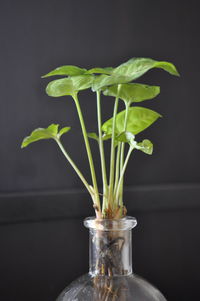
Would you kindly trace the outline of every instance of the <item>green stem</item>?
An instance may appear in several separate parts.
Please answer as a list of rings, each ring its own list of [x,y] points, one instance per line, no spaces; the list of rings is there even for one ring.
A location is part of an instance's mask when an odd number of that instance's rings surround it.
[[[124,162],[124,158],[125,144],[126,143],[122,142],[121,150],[120,167],[120,174],[121,174]],[[126,108],[124,124],[124,133],[127,129],[128,115],[128,114],[130,106],[130,103],[128,102],[126,103],[125,104]],[[123,185],[124,179],[122,178],[121,182],[120,193],[121,194],[119,196],[120,200],[121,205],[123,201]]]
[[[116,199],[118,200],[119,195],[121,188],[121,186],[123,179],[126,168],[131,154],[134,148],[130,146],[129,149],[129,150],[126,157],[123,167],[121,171],[120,177],[117,188],[116,195]],[[119,205],[122,209],[123,204],[122,199],[120,199],[119,201]]]
[[[121,143],[118,143],[117,155],[116,160],[115,176],[115,180],[114,191],[114,200],[116,203],[116,197],[115,199],[117,186],[119,180],[120,168],[120,159],[121,147]]]
[[[105,159],[104,148],[102,134],[102,128],[101,130],[102,125],[101,112],[101,107],[100,96],[101,92],[99,91],[97,91],[97,110],[98,124],[99,142],[99,146],[101,162],[102,175],[103,185],[103,208],[102,210],[103,214],[106,206],[106,202],[108,197],[108,189],[107,176]]]
[[[98,215],[100,218],[101,214],[101,207],[99,195],[97,183],[95,170],[93,160],[90,146],[89,142],[85,125],[82,113],[79,102],[77,94],[75,94],[74,93],[73,98],[75,102],[79,118],[81,126],[84,139],[87,153],[89,162],[92,179],[94,189],[95,199],[95,204],[97,208],[96,210],[100,213]]]
[[[119,99],[118,95],[115,100],[113,115],[112,132],[111,146],[110,163],[110,170],[109,187],[109,202],[113,202],[113,191],[114,181],[115,163],[115,136],[116,118],[118,106]],[[118,87],[118,92],[119,90],[119,88],[120,84]]]
[[[55,140],[57,143],[59,147],[63,154],[71,165],[83,183],[87,189],[90,194],[92,195],[92,192],[88,183],[83,175],[77,166],[71,158],[67,152],[59,139],[55,139]]]

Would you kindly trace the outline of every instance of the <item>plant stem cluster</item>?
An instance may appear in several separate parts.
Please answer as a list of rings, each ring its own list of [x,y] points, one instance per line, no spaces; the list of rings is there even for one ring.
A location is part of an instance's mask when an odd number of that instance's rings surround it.
[[[64,127],[58,131],[59,124],[52,124],[46,128],[39,128],[35,130],[23,140],[22,147],[25,147],[31,143],[43,139],[54,139],[65,157],[77,174],[91,196],[97,218],[119,219],[126,215],[126,209],[123,202],[123,197],[124,177],[130,157],[134,149],[139,150],[147,154],[151,155],[153,151],[153,145],[150,140],[145,139],[141,142],[135,141],[135,136],[153,124],[161,115],[154,111],[147,108],[136,106],[132,106],[132,103],[138,103],[146,100],[155,98],[160,92],[160,87],[156,86],[152,86],[131,82],[153,68],[159,68],[164,70],[173,75],[180,75],[172,63],[161,61],[157,61],[147,58],[133,58],[115,68],[110,67],[86,69],[75,66],[68,65],[59,67],[42,77],[59,76],[64,76],[64,78],[51,81],[47,86],[46,91],[48,95],[53,97],[70,96],[73,98],[77,111],[84,140],[89,164],[92,184],[87,181],[83,174],[65,149],[61,141],[61,136],[69,131],[71,127]],[[86,129],[85,123],[80,104],[78,95],[81,90],[90,89],[96,93],[97,123],[98,133],[88,133]],[[103,192],[100,195],[96,174],[93,157],[89,141],[89,137],[95,139],[98,143],[100,158],[103,188]],[[101,95],[102,93],[107,96],[111,96],[115,98],[112,118],[102,124]],[[110,163],[108,167],[105,160],[104,141],[111,139],[110,146]],[[118,107],[120,99],[124,102],[125,110],[118,112]],[[125,146],[127,143],[129,147],[127,152]]]

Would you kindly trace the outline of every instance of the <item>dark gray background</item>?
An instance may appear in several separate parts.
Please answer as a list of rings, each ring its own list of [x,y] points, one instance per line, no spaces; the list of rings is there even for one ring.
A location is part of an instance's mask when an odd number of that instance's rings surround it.
[[[46,95],[44,89],[49,80],[39,77],[58,66],[66,64],[73,64],[87,68],[95,66],[115,66],[134,56],[150,57],[156,59],[172,61],[177,67],[181,75],[179,79],[159,70],[152,70],[138,82],[161,85],[161,95],[156,99],[143,104],[160,112],[165,117],[142,134],[153,141],[155,145],[155,152],[151,158],[137,152],[131,160],[126,185],[176,183],[199,183],[199,162],[198,157],[200,149],[198,120],[199,114],[199,103],[198,99],[199,85],[198,69],[199,43],[198,29],[199,15],[197,1],[150,1],[51,1],[3,1],[1,5],[1,102],[0,118],[1,138],[0,156],[2,159],[0,189],[3,192],[74,188],[83,187],[69,166],[67,169],[64,159],[53,142],[40,142],[25,150],[20,150],[20,144],[24,136],[28,135],[32,130],[38,127],[45,127],[53,122],[72,126],[72,131],[64,139],[66,147],[83,170],[88,169],[83,142],[79,136],[80,131],[75,106],[70,97],[57,99],[51,98]],[[96,130],[96,121],[95,100],[91,93],[83,92],[80,100],[86,120],[88,131]],[[111,115],[112,100],[108,98],[103,102],[104,120]]]
[[[81,218],[92,213],[88,196],[82,192],[82,184],[57,148],[53,141],[42,141],[32,145],[26,149],[20,150],[21,140],[37,127],[45,127],[54,122],[72,127],[71,132],[63,138],[63,142],[87,177],[89,177],[88,165],[75,107],[70,97],[57,99],[49,98],[44,91],[49,79],[41,79],[40,76],[61,65],[72,64],[87,68],[95,66],[116,66],[134,56],[148,57],[174,62],[182,76],[178,79],[160,70],[152,70],[136,82],[161,85],[161,93],[156,99],[142,104],[161,113],[164,117],[138,137],[138,139],[149,138],[154,142],[154,153],[151,157],[139,152],[132,157],[127,173],[125,199],[130,213],[139,218],[139,224],[135,239],[135,267],[137,272],[156,284],[163,291],[170,301],[196,301],[198,297],[199,239],[199,224],[200,168],[199,155],[200,151],[199,118],[199,44],[199,1],[150,1],[146,0],[102,1],[53,0],[45,1],[6,1],[0,2],[1,79],[0,84],[1,97],[0,108],[0,137],[1,141],[0,154],[1,161],[0,170],[0,244],[0,295],[3,301],[26,300],[53,301],[61,289],[73,279],[87,270],[87,231],[81,229]],[[91,92],[83,92],[79,96],[88,131],[96,131],[95,99]],[[103,98],[103,115],[104,121],[111,116],[113,103],[112,99]],[[100,181],[98,154],[96,144],[92,143],[99,182]],[[80,256],[73,255],[77,249],[83,251]]]

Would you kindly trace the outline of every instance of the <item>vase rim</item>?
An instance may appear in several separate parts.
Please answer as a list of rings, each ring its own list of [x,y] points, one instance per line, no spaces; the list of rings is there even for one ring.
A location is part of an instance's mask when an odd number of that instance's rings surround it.
[[[137,225],[137,221],[135,217],[127,216],[123,218],[119,219],[97,219],[94,215],[93,217],[89,217],[84,220],[84,223],[85,227],[90,229],[102,231],[117,231],[130,230],[136,226]]]

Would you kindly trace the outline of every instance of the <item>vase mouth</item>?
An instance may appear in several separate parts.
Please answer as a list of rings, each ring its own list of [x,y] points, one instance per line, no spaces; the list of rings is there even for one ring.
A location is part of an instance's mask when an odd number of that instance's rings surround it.
[[[121,231],[130,230],[136,226],[137,225],[137,221],[135,217],[127,216],[123,218],[119,219],[97,219],[94,215],[93,217],[89,217],[84,220],[84,223],[85,227],[91,229],[101,231]]]

